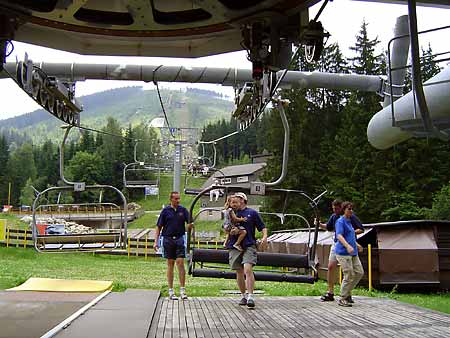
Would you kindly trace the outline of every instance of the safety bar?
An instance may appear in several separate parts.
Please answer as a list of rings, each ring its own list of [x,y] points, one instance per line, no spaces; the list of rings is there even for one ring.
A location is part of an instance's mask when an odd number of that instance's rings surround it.
[[[310,268],[308,257],[307,255],[260,252],[257,252],[257,262],[258,266],[290,267],[295,268]],[[217,263],[228,264],[229,260],[229,256],[228,250],[220,250],[222,249],[215,250],[194,248],[192,251],[192,262]]]
[[[300,275],[276,273],[269,272],[253,271],[255,280],[260,281],[284,282],[305,283],[314,284],[315,281],[317,281],[317,274],[311,275]],[[236,273],[231,271],[220,270],[204,269],[193,269],[192,274],[193,277],[223,278],[226,279],[236,279]]]

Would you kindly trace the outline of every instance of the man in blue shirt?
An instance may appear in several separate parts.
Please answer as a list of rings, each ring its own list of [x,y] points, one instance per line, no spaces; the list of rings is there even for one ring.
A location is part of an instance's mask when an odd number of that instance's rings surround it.
[[[333,239],[333,243],[330,249],[330,253],[329,257],[327,274],[328,288],[327,292],[321,296],[321,301],[334,301],[334,290],[335,278],[337,267],[337,262],[335,250],[335,246],[337,239],[335,234]],[[332,207],[333,213],[328,220],[327,223],[319,223],[319,226],[323,229],[329,231],[335,231],[335,226],[336,222],[341,215],[342,201],[336,198],[332,203]],[[356,215],[352,213],[350,221],[355,231],[355,234],[359,234],[364,232],[364,228],[359,219]],[[353,301],[350,296],[349,302]]]
[[[255,302],[253,296],[255,280],[253,272],[253,267],[257,261],[257,252],[256,247],[255,228],[262,232],[263,236],[261,242],[261,247],[264,248],[267,246],[267,230],[260,216],[256,210],[247,207],[247,196],[243,193],[239,192],[234,195],[240,202],[239,210],[236,212],[236,216],[246,218],[246,221],[238,224],[244,227],[247,233],[244,239],[241,243],[243,250],[242,252],[233,247],[237,239],[234,233],[230,233],[230,239],[227,244],[229,251],[229,262],[231,269],[236,270],[236,280],[242,296],[239,305],[246,305],[250,308],[255,308]],[[246,289],[248,293],[247,298],[245,293]]]
[[[167,273],[167,278],[169,290],[169,298],[172,300],[177,300],[178,298],[175,294],[173,289],[174,269],[175,262],[176,263],[179,275],[180,289],[180,296],[184,301],[187,297],[185,290],[185,274],[184,261],[186,249],[184,240],[184,236],[186,231],[185,224],[189,222],[189,214],[186,208],[180,205],[180,196],[179,192],[171,192],[170,197],[170,204],[162,210],[157,222],[157,226],[155,236],[154,250],[158,250],[159,237],[161,232],[163,239],[163,248],[164,256],[167,260],[167,264],[168,268]],[[188,224],[188,228],[192,228],[192,224]]]

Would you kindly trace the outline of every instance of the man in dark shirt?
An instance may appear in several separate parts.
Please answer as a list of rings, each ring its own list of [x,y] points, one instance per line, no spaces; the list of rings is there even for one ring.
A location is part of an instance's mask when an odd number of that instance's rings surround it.
[[[260,216],[256,210],[247,207],[247,196],[243,193],[238,192],[234,195],[240,200],[240,207],[236,214],[237,217],[245,217],[247,221],[239,223],[239,225],[245,227],[247,233],[244,239],[241,243],[243,250],[242,252],[233,247],[237,239],[234,233],[230,233],[230,239],[227,244],[227,248],[229,249],[229,262],[231,269],[236,270],[236,278],[242,297],[238,305],[246,305],[250,308],[254,308],[255,304],[253,296],[255,280],[253,272],[253,267],[257,261],[257,252],[256,247],[255,228],[262,232],[263,236],[261,242],[261,247],[263,248],[267,246],[267,230]],[[246,289],[248,293],[247,298],[245,293]]]
[[[175,294],[173,289],[174,269],[175,262],[176,263],[179,275],[180,289],[180,296],[184,301],[187,297],[185,290],[185,274],[184,261],[186,249],[184,240],[184,236],[186,231],[185,224],[189,222],[189,214],[186,208],[180,205],[180,196],[179,192],[171,192],[170,197],[170,204],[162,210],[157,222],[157,226],[155,236],[155,241],[154,248],[157,252],[158,248],[160,232],[163,237],[163,248],[164,256],[167,260],[167,264],[168,268],[167,273],[167,278],[169,290],[169,298],[172,300],[177,300],[178,298]],[[188,224],[188,228],[192,228],[192,224]]]
[[[334,291],[335,277],[337,266],[337,261],[335,251],[335,244],[337,240],[335,234],[333,238],[333,243],[330,249],[330,253],[329,258],[327,274],[328,290],[325,294],[321,296],[321,301],[334,301]],[[341,212],[342,200],[337,199],[332,202],[332,207],[333,213],[328,220],[327,223],[319,223],[319,226],[323,229],[329,231],[335,231],[335,227],[336,221],[341,217]],[[355,231],[356,235],[364,232],[364,228],[359,219],[355,214],[352,214],[350,221]],[[352,302],[351,298],[349,302]]]

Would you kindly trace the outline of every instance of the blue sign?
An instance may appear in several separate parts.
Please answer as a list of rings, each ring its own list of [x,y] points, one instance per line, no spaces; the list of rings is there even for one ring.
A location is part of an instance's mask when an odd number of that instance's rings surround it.
[[[145,189],[145,194],[146,196],[151,195],[158,195],[159,193],[159,188],[157,187],[150,186],[146,186]]]

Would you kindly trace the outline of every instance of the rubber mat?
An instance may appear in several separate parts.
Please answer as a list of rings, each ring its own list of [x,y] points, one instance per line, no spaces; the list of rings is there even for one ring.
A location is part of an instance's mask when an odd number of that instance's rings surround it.
[[[29,278],[26,282],[16,287],[8,289],[8,291],[35,291],[58,292],[103,292],[112,288],[112,281],[81,280],[52,279],[50,278]]]

